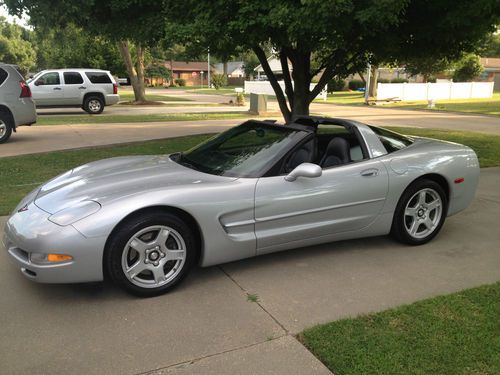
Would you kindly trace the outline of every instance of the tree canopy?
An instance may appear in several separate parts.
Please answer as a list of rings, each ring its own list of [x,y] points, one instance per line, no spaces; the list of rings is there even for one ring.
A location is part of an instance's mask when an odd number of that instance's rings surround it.
[[[26,75],[36,64],[36,54],[32,44],[29,40],[30,37],[29,32],[20,26],[13,24],[7,22],[4,17],[0,17],[0,61],[5,63],[16,64],[20,69],[22,73]]]

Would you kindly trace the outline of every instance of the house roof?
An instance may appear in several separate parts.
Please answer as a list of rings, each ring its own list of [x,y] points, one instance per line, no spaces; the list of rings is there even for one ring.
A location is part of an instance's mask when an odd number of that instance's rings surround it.
[[[170,61],[166,61],[165,63],[165,67],[174,71],[206,71],[208,70],[208,66],[207,62],[193,62],[173,61],[172,63],[172,67]]]
[[[244,65],[243,61],[230,61],[232,62],[227,62],[227,74],[231,74],[237,70],[242,70]],[[223,72],[223,63],[218,63],[213,65],[216,72],[222,74]]]
[[[486,72],[487,71],[496,71],[494,72],[500,71],[500,57],[496,57],[492,58],[489,57],[485,58],[480,58],[480,62],[484,67]]]

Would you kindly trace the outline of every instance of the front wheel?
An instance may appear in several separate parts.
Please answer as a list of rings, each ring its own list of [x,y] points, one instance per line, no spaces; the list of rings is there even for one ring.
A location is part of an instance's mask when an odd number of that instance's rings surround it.
[[[102,98],[98,96],[90,96],[85,99],[83,106],[83,108],[87,113],[92,114],[99,114],[103,112],[104,108],[104,102]]]
[[[12,128],[10,116],[9,115],[2,112],[0,112],[0,144],[3,143],[7,142],[7,141],[10,137],[12,133]]]
[[[415,182],[406,189],[399,201],[395,213],[391,230],[391,235],[401,242],[412,245],[420,245],[426,243],[436,236],[444,223],[447,212],[447,200],[446,195],[442,187],[434,181],[423,179]]]
[[[167,292],[179,283],[187,274],[196,259],[196,239],[187,225],[176,216],[168,213],[159,212],[144,215],[128,221],[119,228],[110,240],[105,260],[107,264],[109,274],[114,282],[130,293],[143,297],[156,296]]]

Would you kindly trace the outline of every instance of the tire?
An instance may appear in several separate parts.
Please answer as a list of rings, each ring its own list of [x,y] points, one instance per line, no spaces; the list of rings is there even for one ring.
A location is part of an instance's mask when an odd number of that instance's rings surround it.
[[[185,222],[175,215],[160,211],[155,211],[137,216],[127,221],[114,231],[107,246],[104,259],[108,274],[115,283],[126,291],[134,295],[142,297],[150,297],[163,294],[171,290],[182,281],[192,267],[197,257],[197,243],[196,238]]]
[[[13,126],[11,117],[8,113],[2,112],[0,112],[0,144],[4,143],[8,141],[12,133]]]
[[[83,108],[87,113],[92,114],[99,114],[103,112],[104,108],[105,105],[103,100],[100,96],[92,95],[87,97],[86,97],[84,101]]]
[[[446,195],[442,187],[437,183],[431,180],[423,179],[414,182],[403,193],[397,205],[394,216],[391,231],[391,235],[397,240],[403,243],[411,245],[421,245],[426,243],[433,239],[439,232],[445,220],[447,214],[448,204]]]

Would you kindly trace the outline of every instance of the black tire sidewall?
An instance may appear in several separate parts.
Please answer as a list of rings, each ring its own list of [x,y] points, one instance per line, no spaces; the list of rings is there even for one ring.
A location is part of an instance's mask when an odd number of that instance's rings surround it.
[[[87,113],[92,114],[99,114],[103,112],[104,108],[104,102],[102,98],[98,96],[93,95],[88,97],[87,97],[84,102],[83,108]],[[91,111],[89,107],[89,102],[92,100],[97,100],[100,102],[101,106],[100,110],[96,112]]]
[[[0,144],[8,141],[12,133],[13,126],[11,116],[7,113],[4,112],[0,112],[0,119],[6,126],[6,130],[5,134],[1,137],[0,138]]]
[[[169,213],[160,212],[145,214],[130,219],[120,225],[112,234],[107,246],[104,259],[106,268],[109,275],[113,282],[128,292],[137,296],[144,297],[150,297],[160,295],[169,291],[179,284],[187,275],[189,271],[192,267],[197,257],[197,244],[196,239],[189,227],[181,219],[174,215]],[[157,288],[142,288],[129,281],[123,272],[121,263],[123,252],[127,243],[133,235],[142,229],[153,225],[166,225],[177,231],[182,237],[186,246],[186,257],[184,265],[180,273],[169,283]]]
[[[426,179],[419,179],[421,180],[414,181],[403,193],[397,205],[394,216],[391,231],[391,235],[400,242],[411,245],[421,245],[426,243],[433,239],[440,231],[446,218],[448,210],[448,202],[446,194],[442,187],[434,181]],[[408,202],[417,192],[426,188],[436,191],[440,197],[443,205],[441,217],[438,225],[432,233],[425,237],[420,239],[417,239],[411,236],[407,231],[405,227],[404,216],[405,209]]]

